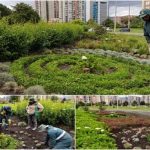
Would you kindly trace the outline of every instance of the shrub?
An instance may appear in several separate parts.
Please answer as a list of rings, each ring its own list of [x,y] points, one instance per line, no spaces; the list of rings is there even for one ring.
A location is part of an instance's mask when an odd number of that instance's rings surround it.
[[[43,111],[38,117],[38,122],[41,123],[51,125],[55,125],[53,126],[60,125],[66,125],[72,128],[73,126],[74,128],[74,123],[75,117],[74,119],[75,114],[74,107],[74,102],[70,101],[72,102],[60,103],[62,102],[54,102],[50,100],[41,100],[40,103],[44,106],[44,110]],[[27,115],[26,110],[25,110],[28,103],[28,101],[27,100],[23,100],[23,101],[16,103],[14,107],[15,114],[19,116],[21,118],[26,120],[27,119]]]
[[[24,91],[25,95],[45,95],[46,93],[43,87],[39,85],[34,85],[36,86],[32,86],[27,89]]]
[[[1,63],[0,64],[0,73],[3,72],[8,72],[9,70],[9,65]]]
[[[8,25],[3,22],[0,22],[0,57],[1,61],[5,61],[9,60],[10,61],[26,55],[31,52],[36,52],[44,48],[51,48],[65,46],[63,45],[69,44],[81,38],[84,30],[82,25],[67,23],[57,23],[53,24],[41,23],[35,24],[27,23],[23,25],[16,24],[12,25]]]
[[[10,81],[14,81],[14,80],[13,76],[7,73],[0,73],[0,87],[4,85],[3,84]]]
[[[132,104],[132,106],[137,106],[138,105],[137,101],[133,101]]]
[[[2,90],[5,94],[10,94],[8,95],[13,94],[19,94],[23,93],[24,89],[22,86],[18,86],[18,84],[16,82],[12,81],[8,82],[7,82],[3,85]]]
[[[101,26],[100,25],[96,25],[94,28],[94,30],[97,36],[98,34],[99,36],[102,35],[106,34],[106,30]]]

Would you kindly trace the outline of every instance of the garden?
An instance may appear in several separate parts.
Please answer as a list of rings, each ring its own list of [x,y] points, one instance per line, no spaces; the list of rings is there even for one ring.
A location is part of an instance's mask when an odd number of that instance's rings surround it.
[[[77,133],[77,148],[82,149],[87,149],[85,148],[92,149],[96,148],[107,149],[150,149],[150,139],[149,141],[150,133],[150,123],[149,118],[150,116],[137,113],[133,113],[121,111],[114,110],[112,111],[107,110],[93,111],[89,110],[88,106],[83,106],[77,109],[76,135]]]
[[[150,84],[149,77],[150,73],[149,64],[149,56],[148,47],[144,37],[128,35],[119,35],[111,33],[107,33],[103,27],[94,23],[84,23],[78,20],[68,23],[49,23],[40,22],[35,24],[31,23],[15,24],[10,25],[2,20],[0,23],[0,57],[2,62],[0,64],[0,90],[1,94],[49,94],[53,93],[58,94],[149,94],[150,90]]]
[[[43,144],[45,143],[46,133],[39,132],[36,130],[34,131],[25,129],[27,125],[27,114],[25,110],[28,102],[27,100],[22,100],[20,101],[15,103],[1,104],[0,107],[5,106],[11,106],[13,111],[13,114],[11,120],[12,120],[10,125],[9,125],[7,129],[1,129],[0,140],[0,148],[3,149],[36,149],[34,148],[39,149],[48,148]],[[75,117],[74,119],[75,114],[74,109],[74,104],[73,100],[62,103],[59,101],[53,101],[49,99],[43,100],[45,99],[43,99],[39,101],[44,107],[44,109],[42,113],[38,115],[38,125],[43,124],[53,125],[53,126],[61,128],[69,132],[74,138],[74,123]]]

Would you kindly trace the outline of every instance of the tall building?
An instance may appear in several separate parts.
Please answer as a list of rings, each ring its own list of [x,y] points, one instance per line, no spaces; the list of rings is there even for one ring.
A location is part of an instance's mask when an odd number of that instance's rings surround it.
[[[107,19],[108,15],[108,0],[92,0],[88,2],[88,6],[89,5],[87,9],[87,14],[86,21],[90,20],[88,19],[93,19],[96,23],[100,24],[105,20]]]
[[[148,9],[150,9],[150,0],[142,0],[142,7]]]
[[[48,22],[58,21],[59,22],[67,22],[71,21],[75,19],[79,19],[83,21],[89,21],[87,20],[92,19],[96,22],[100,24],[101,23],[106,19],[107,19],[107,0],[95,0],[91,1],[81,0],[55,0],[51,1],[45,0],[46,1],[40,0],[36,0],[35,2],[35,6],[38,13],[41,17],[44,20]]]

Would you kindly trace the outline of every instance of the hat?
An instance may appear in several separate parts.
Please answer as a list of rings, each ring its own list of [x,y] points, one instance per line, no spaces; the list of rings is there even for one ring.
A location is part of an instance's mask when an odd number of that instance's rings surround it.
[[[139,17],[142,18],[146,16],[146,15],[150,15],[150,9],[144,9],[140,11],[140,13]]]
[[[43,124],[38,127],[40,133],[41,132],[45,131],[49,128],[52,128],[54,126],[45,125]]]
[[[29,99],[30,102],[37,102],[37,100],[36,99],[32,97],[32,98]]]

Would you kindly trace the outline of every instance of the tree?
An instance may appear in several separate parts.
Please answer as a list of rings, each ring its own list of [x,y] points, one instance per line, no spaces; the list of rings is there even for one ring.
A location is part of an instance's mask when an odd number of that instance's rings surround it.
[[[102,24],[107,27],[113,28],[114,27],[114,23],[113,20],[112,20],[109,18],[105,20],[105,22],[104,20]]]
[[[24,23],[28,22],[37,23],[39,22],[40,18],[37,12],[35,10],[34,11],[32,7],[28,5],[23,3],[20,3],[13,7],[13,9],[14,9],[11,15],[9,16],[8,21],[9,24],[20,23]]]
[[[11,10],[5,6],[1,4],[0,5],[0,19],[4,17],[5,16],[7,16],[11,14]]]
[[[108,18],[104,21],[103,21],[102,25],[104,25],[106,27],[114,28],[114,21],[109,18]],[[118,29],[120,26],[120,24],[118,23],[116,25]]]
[[[135,16],[131,18],[131,23],[130,24],[131,28],[143,28],[144,24],[143,20],[138,16]]]

